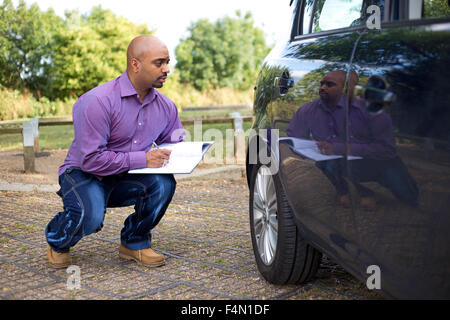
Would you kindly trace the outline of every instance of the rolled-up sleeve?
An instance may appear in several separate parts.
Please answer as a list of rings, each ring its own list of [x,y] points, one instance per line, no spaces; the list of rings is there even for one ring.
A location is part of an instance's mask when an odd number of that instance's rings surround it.
[[[74,130],[78,156],[83,171],[99,176],[106,176],[120,173],[128,170],[146,167],[146,157],[144,151],[126,152],[118,152],[107,150],[107,145],[110,133],[110,119],[107,109],[97,96],[91,95],[85,95],[74,108],[73,118]]]

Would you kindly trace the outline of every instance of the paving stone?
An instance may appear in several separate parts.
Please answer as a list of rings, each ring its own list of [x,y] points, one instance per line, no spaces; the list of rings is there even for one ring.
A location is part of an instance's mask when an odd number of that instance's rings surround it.
[[[72,264],[80,269],[80,288],[69,289],[68,280],[71,275],[66,269],[54,270],[47,263],[44,229],[47,223],[62,207],[61,199],[53,192],[40,192],[35,188],[28,192],[6,190],[0,191],[0,217],[2,221],[0,228],[0,299],[49,300],[100,300],[109,299],[149,300],[262,299],[300,300],[305,299],[379,299],[380,297],[367,289],[363,284],[325,257],[315,280],[303,286],[281,286],[268,283],[258,272],[252,248],[248,218],[248,190],[245,177],[228,177],[226,173],[224,177],[213,179],[182,179],[178,181],[176,192],[166,214],[153,232],[153,247],[166,256],[166,264],[158,268],[148,268],[118,257],[118,249],[123,221],[133,211],[132,207],[107,209],[103,229],[98,233],[85,237],[71,250]]]

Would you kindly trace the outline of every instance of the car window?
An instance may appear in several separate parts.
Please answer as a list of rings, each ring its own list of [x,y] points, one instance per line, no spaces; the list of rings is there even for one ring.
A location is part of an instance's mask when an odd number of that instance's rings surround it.
[[[411,0],[407,1],[403,0],[390,0],[390,16],[392,21],[401,20],[414,20],[426,18],[437,18],[450,17],[450,0]]]
[[[376,5],[380,7],[380,13],[381,19],[384,15],[384,0],[317,0],[315,6],[312,30],[312,32],[318,32],[348,27],[364,25],[367,19],[373,12],[367,13],[367,8],[371,5]]]

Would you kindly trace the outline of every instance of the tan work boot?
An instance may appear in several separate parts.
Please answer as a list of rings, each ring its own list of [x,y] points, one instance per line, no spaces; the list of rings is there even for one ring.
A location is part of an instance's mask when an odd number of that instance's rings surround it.
[[[54,268],[63,268],[68,267],[71,263],[71,258],[69,252],[65,253],[61,253],[54,251],[47,243],[47,254],[50,265]]]
[[[360,202],[362,208],[369,210],[374,210],[376,206],[376,202],[374,197],[361,197]]]
[[[132,250],[128,249],[122,245],[120,245],[119,250],[119,257],[130,260],[134,260],[139,264],[150,267],[157,267],[161,266],[165,264],[164,257],[163,255],[158,253],[151,248],[149,248],[138,250]]]
[[[351,206],[351,202],[350,195],[348,194],[344,194],[346,195],[343,195],[339,197],[339,201],[340,205],[341,205],[346,208],[352,207]]]

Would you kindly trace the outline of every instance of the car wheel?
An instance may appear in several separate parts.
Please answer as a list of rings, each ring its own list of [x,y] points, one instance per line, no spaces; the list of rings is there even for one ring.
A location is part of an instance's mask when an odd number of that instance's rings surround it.
[[[272,175],[269,168],[264,165],[258,165],[252,171],[250,183],[250,223],[253,248],[258,269],[266,280],[275,284],[297,284],[309,281],[316,273],[322,257],[321,253],[306,242],[301,235],[295,223],[292,209],[288,203],[278,175]]]

